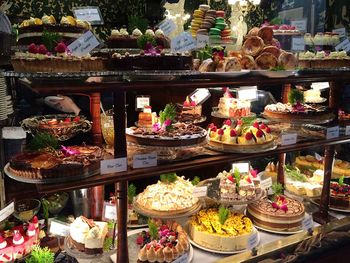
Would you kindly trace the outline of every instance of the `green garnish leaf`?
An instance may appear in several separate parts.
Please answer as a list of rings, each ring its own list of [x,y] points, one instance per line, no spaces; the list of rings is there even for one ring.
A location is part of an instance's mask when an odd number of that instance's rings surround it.
[[[41,132],[43,133],[37,133],[28,145],[27,148],[32,151],[38,151],[46,148],[50,148],[57,149],[59,146],[58,139],[51,134],[46,132]]]
[[[278,65],[278,66],[270,68],[270,71],[285,71],[285,69],[283,65]]]
[[[154,47],[158,46],[157,45],[155,37],[147,34],[148,35],[143,35],[138,38],[137,40],[137,44],[140,49],[144,50],[147,44],[151,44]]]
[[[53,263],[54,261],[54,253],[51,252],[48,247],[42,248],[38,246],[34,246],[32,251],[30,257],[26,259],[25,263]]]
[[[148,221],[149,232],[152,239],[153,240],[157,240],[159,237],[158,228],[156,224],[150,219]]]
[[[293,89],[289,92],[288,97],[288,102],[293,105],[297,103],[297,102],[302,103],[304,102],[304,96],[303,92],[296,89]]]
[[[130,184],[128,187],[128,203],[131,204],[132,204],[133,200],[136,195],[136,186],[134,184]]]
[[[42,36],[42,41],[45,46],[47,49],[48,50],[52,52],[54,51],[54,48],[61,39],[61,37],[58,33],[54,32],[50,32],[46,30],[44,30]]]
[[[283,188],[282,184],[278,183],[273,183],[271,188],[274,195],[275,196],[277,196],[283,194]]]
[[[299,169],[295,168],[290,165],[285,165],[285,170],[287,177],[288,177],[295,181],[303,182],[307,182],[308,181],[305,175],[301,173]]]
[[[167,104],[163,111],[160,111],[159,115],[160,117],[160,121],[161,125],[167,120],[169,120],[174,121],[177,114],[175,105],[171,104]]]
[[[46,221],[48,221],[49,217],[49,206],[50,204],[48,200],[44,198],[42,198],[41,202],[43,210],[43,216]]]
[[[228,218],[230,213],[228,209],[225,207],[220,207],[219,210],[218,217],[219,215],[219,220],[221,225],[225,225],[224,224]]]
[[[236,184],[238,188],[240,184],[240,180],[241,178],[240,173],[237,167],[236,167],[234,171],[234,176],[236,183]]]
[[[344,185],[344,175],[343,175],[339,178],[338,182],[340,186]]]
[[[112,237],[106,237],[103,245],[103,251],[105,252],[107,252],[112,251],[110,250],[114,248],[113,239]]]
[[[200,178],[197,176],[196,175],[192,181],[191,180],[192,185],[196,186],[196,184],[197,186],[200,181]]]
[[[164,174],[160,175],[160,180],[164,183],[172,183],[176,181],[177,179],[178,178],[176,173],[166,173],[168,174]]]

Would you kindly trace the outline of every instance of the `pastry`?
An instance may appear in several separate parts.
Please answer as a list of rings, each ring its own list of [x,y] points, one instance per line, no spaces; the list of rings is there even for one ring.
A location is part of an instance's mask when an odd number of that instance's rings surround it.
[[[240,60],[241,65],[242,69],[246,69],[253,70],[256,68],[256,64],[254,58],[252,56],[248,55],[244,55]]]
[[[279,57],[281,53],[281,52],[280,48],[278,48],[275,46],[266,46],[266,48],[265,46],[261,52],[262,53],[269,53],[273,54],[276,58],[280,58]]]
[[[277,67],[278,65],[278,59],[271,53],[261,53],[256,59],[256,64],[258,68],[267,70],[273,68]]]
[[[252,36],[247,38],[242,47],[242,52],[247,55],[253,56],[254,57],[258,55],[260,53],[264,46],[264,40],[257,36]]]
[[[142,112],[139,113],[138,120],[138,127],[148,128],[152,128],[152,127],[157,121],[158,120],[157,115],[156,113],[152,113],[152,107],[150,106],[145,106]]]
[[[286,52],[282,52],[278,57],[278,61],[279,65],[283,67],[283,68],[287,70],[291,70],[296,69],[296,68],[298,65],[298,61],[296,57],[295,57],[293,53]]]
[[[350,185],[346,184],[342,182],[344,180],[340,179],[339,182],[331,182],[330,187],[330,205],[337,208],[344,209],[349,209],[350,205]]]
[[[224,60],[220,60],[218,64],[217,63],[216,71],[219,72],[230,72],[239,71],[241,70],[241,66],[240,62],[237,58],[233,57],[229,57],[231,58],[225,58]]]
[[[264,43],[266,44],[270,44],[273,38],[273,30],[269,27],[264,27],[260,28],[258,32],[258,36],[262,39],[263,39]]]

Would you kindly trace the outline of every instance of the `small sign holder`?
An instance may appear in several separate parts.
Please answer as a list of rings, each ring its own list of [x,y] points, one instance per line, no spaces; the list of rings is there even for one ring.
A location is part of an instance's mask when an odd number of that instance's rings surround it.
[[[97,6],[84,6],[82,7],[74,7],[73,10],[74,15],[76,19],[78,19],[89,22],[92,25],[103,25],[104,23],[104,21],[99,7]]]

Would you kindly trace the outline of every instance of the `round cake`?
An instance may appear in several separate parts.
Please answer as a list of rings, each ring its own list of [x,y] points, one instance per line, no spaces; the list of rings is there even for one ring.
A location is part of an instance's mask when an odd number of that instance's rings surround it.
[[[331,182],[330,189],[330,205],[337,208],[344,209],[349,209],[350,207],[350,186],[347,184],[342,183],[344,182]]]
[[[227,217],[223,218],[220,214],[224,214],[217,208],[208,208],[210,209],[201,210],[189,220],[189,234],[192,240],[199,245],[209,249],[220,251],[233,252],[239,250],[247,249],[249,239],[256,231],[254,228],[250,219],[242,214],[233,212],[226,209],[225,213]]]
[[[279,196],[277,202],[272,202],[266,198],[260,200],[247,206],[247,210],[246,215],[252,220],[255,225],[268,229],[278,231],[296,231],[300,230],[305,214],[305,210],[304,205],[300,202],[283,196]]]

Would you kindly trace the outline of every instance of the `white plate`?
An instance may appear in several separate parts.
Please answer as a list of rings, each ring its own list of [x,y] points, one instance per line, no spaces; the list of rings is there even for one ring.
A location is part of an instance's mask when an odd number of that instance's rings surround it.
[[[206,76],[210,76],[213,77],[217,76],[224,77],[228,77],[232,78],[233,77],[237,77],[245,75],[250,73],[252,71],[248,70],[240,70],[242,71],[228,72],[206,72],[200,73]]]
[[[239,250],[233,251],[221,251],[207,248],[200,245],[196,243],[191,239],[189,235],[188,236],[190,243],[196,247],[208,252],[219,254],[229,255],[242,253],[246,251],[248,251],[248,249]],[[254,228],[254,232],[255,230],[258,236],[257,241],[257,242],[254,247],[258,246],[258,245],[260,242],[260,237],[259,233],[255,227]]]
[[[253,70],[251,71],[253,75],[264,76],[270,78],[285,78],[290,76],[294,76],[296,73],[296,71],[294,70],[284,70],[279,71],[263,70]]]
[[[267,229],[266,228],[255,225],[254,225],[257,229],[267,232],[277,234],[286,235],[290,235],[299,233],[305,230],[301,229],[297,231],[292,231],[288,232],[284,231],[280,231]]]
[[[326,101],[328,100],[325,98],[319,98],[321,99],[316,102],[317,101],[309,101],[305,100],[305,103],[311,103],[312,105],[312,103],[316,104],[325,102]]]

